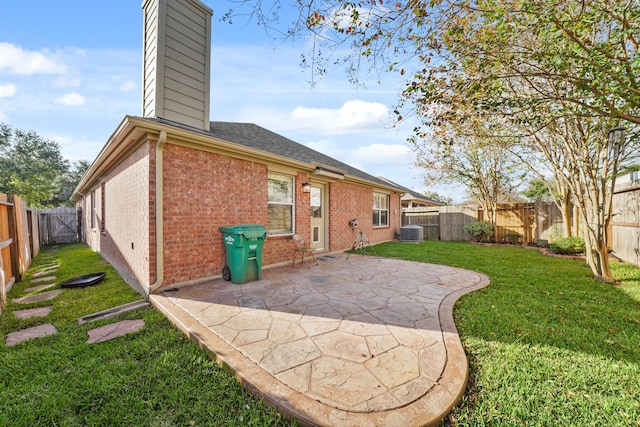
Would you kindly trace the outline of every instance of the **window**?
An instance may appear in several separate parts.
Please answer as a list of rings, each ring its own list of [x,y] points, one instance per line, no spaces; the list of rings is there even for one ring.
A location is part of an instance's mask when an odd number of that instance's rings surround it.
[[[630,175],[630,180],[631,182],[635,182],[640,180],[640,171],[632,171]]]
[[[268,234],[280,234],[293,233],[294,203],[294,178],[291,176],[270,172],[268,175]]]
[[[93,191],[92,190],[90,199],[91,205],[91,216],[90,220],[91,224],[91,229],[94,229],[96,226],[96,213],[97,215],[96,208],[96,198],[95,191]]]
[[[373,195],[373,226],[376,227],[388,226],[389,224],[388,218],[389,204],[389,199],[388,195],[374,192]]]

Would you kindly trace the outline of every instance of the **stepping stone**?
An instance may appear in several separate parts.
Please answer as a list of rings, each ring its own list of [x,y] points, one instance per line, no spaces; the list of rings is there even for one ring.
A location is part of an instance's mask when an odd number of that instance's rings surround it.
[[[45,276],[47,277],[43,277],[39,278],[30,280],[31,283],[47,282],[48,281],[57,280],[57,277],[55,276]]]
[[[46,284],[32,287],[24,289],[24,293],[38,292],[45,289],[51,288],[56,286],[56,284],[54,283],[52,284]]]
[[[138,319],[134,320],[127,320],[107,325],[88,331],[89,337],[87,343],[89,344],[107,341],[120,336],[139,331],[145,324],[143,319]]]
[[[45,336],[55,334],[59,331],[51,324],[44,324],[46,325],[41,325],[14,332],[7,334],[6,346],[12,346],[27,340],[34,338],[44,337]]]
[[[37,270],[33,275],[33,277],[40,277],[50,273],[58,269],[60,265],[61,264],[57,264],[55,265],[50,266],[52,267],[43,268],[45,269]]]
[[[16,299],[13,301],[17,303],[24,304],[38,302],[50,300],[56,297],[64,291],[61,289],[45,292]]]
[[[47,316],[53,308],[52,306],[45,306],[47,307],[42,307],[20,310],[14,311],[13,314],[17,317],[21,319],[25,319],[33,317],[40,317]]]

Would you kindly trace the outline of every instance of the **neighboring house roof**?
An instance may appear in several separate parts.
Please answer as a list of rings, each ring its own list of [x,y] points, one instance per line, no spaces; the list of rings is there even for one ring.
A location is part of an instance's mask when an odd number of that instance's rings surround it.
[[[417,192],[406,187],[400,185],[388,179],[383,177],[378,178],[400,189],[405,193],[402,197],[402,200],[419,200],[439,206],[443,205],[443,203],[436,201],[425,196]]]
[[[360,170],[278,134],[251,123],[220,122],[216,121],[210,122],[210,128],[209,132],[186,125],[158,118],[146,118],[131,116],[126,116],[121,124],[104,146],[101,152],[84,176],[75,191],[72,200],[77,199],[81,190],[92,183],[97,176],[103,172],[97,172],[104,167],[103,163],[115,157],[109,153],[120,149],[116,147],[125,142],[132,127],[142,126],[146,128],[165,127],[173,128],[207,137],[215,138],[209,143],[216,145],[215,140],[222,141],[238,146],[242,146],[254,152],[262,152],[269,155],[265,157],[274,157],[304,165],[315,174],[331,176],[340,179],[348,176],[377,186],[397,192],[404,192],[403,188],[387,180],[375,177]]]

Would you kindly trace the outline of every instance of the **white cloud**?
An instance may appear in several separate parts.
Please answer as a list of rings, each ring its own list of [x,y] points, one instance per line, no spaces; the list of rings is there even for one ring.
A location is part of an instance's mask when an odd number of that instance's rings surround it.
[[[85,104],[85,98],[81,95],[76,92],[72,92],[64,95],[60,97],[56,98],[55,103],[68,106],[80,106]]]
[[[384,131],[390,116],[388,108],[384,104],[377,102],[368,102],[360,100],[347,100],[339,109],[296,106],[288,112],[281,109],[282,103],[273,105],[248,105],[235,112],[234,117],[230,120],[254,122],[269,129],[276,131],[299,131],[316,135],[349,135]],[[213,117],[217,115],[214,110]],[[213,108],[217,107],[214,102]]]
[[[135,82],[131,81],[128,81],[121,83],[120,88],[121,91],[125,93],[131,92],[137,88],[137,84]]]
[[[404,145],[373,144],[368,146],[362,146],[353,151],[353,154],[359,161],[368,165],[396,165],[400,167],[408,167],[414,164],[415,159],[408,146]]]
[[[9,121],[9,120],[8,116],[1,111],[0,112],[0,122],[3,122],[8,123]]]
[[[318,108],[296,107],[290,114],[291,124],[299,128],[312,129],[319,133],[328,134],[341,134],[359,132],[375,128],[379,129],[384,119],[388,117],[389,113],[388,108],[383,104],[375,102],[367,102],[359,100],[346,101],[339,109]]]
[[[0,71],[5,71],[11,74],[20,74],[24,75],[39,74],[63,74],[67,72],[67,67],[63,64],[56,62],[48,51],[39,52],[35,51],[27,51],[13,44],[5,42],[0,42]]]
[[[80,79],[77,77],[65,76],[61,76],[55,80],[54,85],[56,87],[67,88],[80,86]]]
[[[15,85],[11,83],[7,83],[9,84],[0,84],[0,98],[6,97],[10,97],[16,94],[17,90]]]
[[[414,158],[409,147],[399,144],[393,144],[389,145],[376,143],[367,145],[354,146],[350,147],[342,141],[328,140],[317,140],[307,144],[308,147],[332,157],[375,176],[383,176],[399,183],[407,182],[407,176],[413,168],[414,162]]]
[[[70,145],[74,142],[74,138],[67,136],[56,135],[50,138],[60,144],[61,146]]]

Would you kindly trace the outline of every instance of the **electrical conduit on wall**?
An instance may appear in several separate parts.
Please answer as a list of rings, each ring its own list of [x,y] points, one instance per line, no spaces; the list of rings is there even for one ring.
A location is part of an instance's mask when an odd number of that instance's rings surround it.
[[[163,227],[163,148],[167,138],[167,131],[161,131],[155,147],[155,212],[156,216],[155,220],[156,236],[155,247],[156,245],[156,281],[149,286],[149,293],[153,293],[162,286],[164,279],[164,265],[163,248],[164,244]]]

